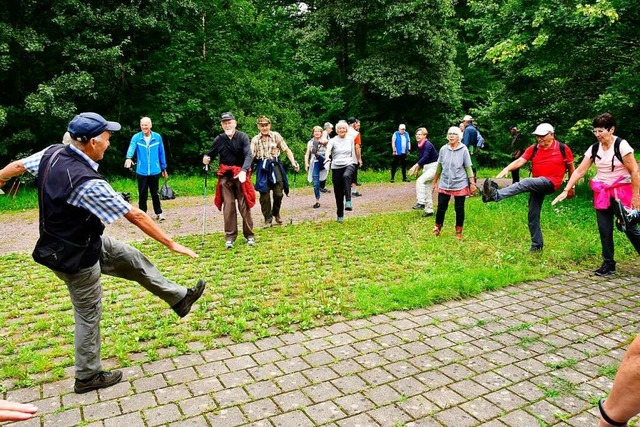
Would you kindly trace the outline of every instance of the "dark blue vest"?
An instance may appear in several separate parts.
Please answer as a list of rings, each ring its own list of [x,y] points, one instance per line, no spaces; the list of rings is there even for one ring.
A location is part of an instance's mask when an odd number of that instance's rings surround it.
[[[68,146],[58,144],[50,147],[46,150],[40,162],[37,180],[40,205],[40,234],[43,235],[43,225],[48,233],[82,246],[87,246],[80,264],[80,268],[84,268],[94,265],[100,258],[102,244],[101,239],[104,227],[100,219],[88,211],[71,205],[66,202],[72,191],[87,181],[93,179],[103,179],[100,174],[93,170],[86,160],[76,153]],[[50,171],[46,172],[52,155],[62,147],[64,147],[58,154],[51,164]],[[43,179],[47,175],[43,193],[41,179]]]

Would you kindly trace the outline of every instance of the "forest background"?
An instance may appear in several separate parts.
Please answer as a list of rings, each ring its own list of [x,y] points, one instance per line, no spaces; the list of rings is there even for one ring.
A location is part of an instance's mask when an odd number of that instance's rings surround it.
[[[242,131],[254,136],[256,116],[265,114],[273,120],[272,128],[283,134],[300,162],[313,126],[355,115],[362,121],[364,167],[381,168],[389,166],[391,133],[403,122],[412,134],[418,126],[426,126],[436,147],[443,146],[447,127],[458,124],[464,114],[473,114],[489,147],[480,160],[489,164],[507,164],[511,150],[508,128],[517,125],[531,143],[530,132],[543,120],[556,126],[556,135],[579,155],[595,140],[591,134],[591,119],[601,112],[612,112],[618,120],[618,133],[639,148],[640,134],[640,11],[635,0],[311,0],[304,3],[281,0],[1,0],[0,13],[0,165],[60,141],[69,120],[80,111],[95,111],[124,125],[111,139],[113,152],[106,156],[100,171],[106,175],[125,174],[122,164],[131,135],[139,130],[139,117],[151,116],[154,130],[162,134],[167,148],[170,172],[192,173],[199,168],[201,156],[220,129],[219,115],[232,110]]]

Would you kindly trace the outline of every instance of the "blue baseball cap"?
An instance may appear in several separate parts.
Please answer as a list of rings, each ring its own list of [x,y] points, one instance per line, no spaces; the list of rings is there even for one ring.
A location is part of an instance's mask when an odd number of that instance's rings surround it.
[[[101,134],[105,131],[118,131],[121,129],[121,125],[117,122],[108,121],[98,114],[91,112],[85,112],[77,115],[72,119],[68,126],[67,130],[73,139],[81,142],[85,142]]]

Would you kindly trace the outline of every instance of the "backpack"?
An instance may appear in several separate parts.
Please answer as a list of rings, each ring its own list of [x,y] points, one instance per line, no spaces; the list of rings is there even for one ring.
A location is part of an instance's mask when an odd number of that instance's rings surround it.
[[[484,138],[482,136],[478,130],[476,128],[477,136],[476,141],[476,145],[478,148],[485,149],[486,147]]]
[[[563,142],[559,142],[559,148],[563,158],[566,164],[566,146]],[[538,150],[538,145],[537,143],[533,145],[533,150],[532,155],[530,161],[532,161],[536,154]]]
[[[614,144],[614,156],[611,162],[611,171],[613,171],[615,167],[614,166],[614,159],[616,158],[623,164],[624,162],[620,152],[620,148],[621,138],[616,137]],[[591,147],[591,161],[595,163],[595,158],[601,158],[597,154],[599,142],[595,142]]]
[[[166,178],[164,184],[162,187],[160,191],[160,199],[163,200],[168,200],[175,199],[176,197],[174,190],[167,184],[167,180]]]

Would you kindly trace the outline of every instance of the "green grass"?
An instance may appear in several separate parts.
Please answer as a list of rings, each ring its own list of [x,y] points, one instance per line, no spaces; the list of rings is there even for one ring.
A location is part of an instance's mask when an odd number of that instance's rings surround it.
[[[600,247],[591,200],[577,198],[554,208],[547,202],[542,209],[545,252],[530,254],[528,230],[526,224],[526,196],[522,195],[497,203],[484,205],[479,198],[467,199],[465,240],[461,242],[454,238],[453,208],[449,209],[441,237],[435,238],[431,233],[434,219],[422,219],[419,212],[401,212],[349,218],[341,225],[331,221],[256,230],[257,246],[252,248],[238,242],[234,250],[224,251],[222,233],[208,233],[204,250],[200,250],[200,234],[178,238],[180,242],[198,251],[201,258],[193,260],[168,252],[164,247],[151,240],[136,244],[171,280],[190,286],[203,276],[209,283],[207,290],[188,317],[181,320],[162,302],[135,283],[103,276],[103,358],[113,357],[122,366],[188,352],[191,344],[206,348],[216,347],[221,337],[237,341],[254,339],[280,332],[305,329],[343,319],[357,318],[377,313],[423,307],[444,301],[464,298],[524,281],[537,280],[565,272],[591,268],[598,263]],[[49,270],[34,263],[29,254],[9,254],[0,257],[0,379],[12,379],[24,386],[61,377],[65,368],[73,365],[73,316],[66,288]],[[617,257],[622,260],[635,253],[622,234],[616,233]],[[531,325],[523,323],[516,328],[523,331]]]

